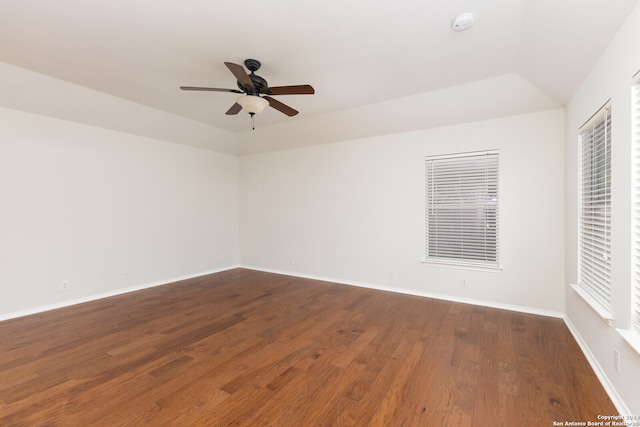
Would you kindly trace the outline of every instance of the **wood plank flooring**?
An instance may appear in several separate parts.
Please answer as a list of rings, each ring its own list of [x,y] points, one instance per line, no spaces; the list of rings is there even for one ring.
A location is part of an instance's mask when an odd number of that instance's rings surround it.
[[[554,421],[596,421],[598,415],[617,413],[562,320],[253,271],[237,269],[217,274],[16,319],[0,322],[0,426],[479,426],[552,426]]]

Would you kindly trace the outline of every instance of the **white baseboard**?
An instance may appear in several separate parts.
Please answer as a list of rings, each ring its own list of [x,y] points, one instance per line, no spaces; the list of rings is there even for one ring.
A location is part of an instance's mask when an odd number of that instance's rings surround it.
[[[473,299],[468,299],[445,295],[400,288],[377,285],[362,282],[350,281],[329,277],[301,274],[288,271],[269,269],[254,266],[234,265],[218,269],[200,272],[188,275],[111,291],[37,307],[1,314],[0,321],[16,318],[96,300],[172,283],[180,281],[229,270],[236,268],[241,268],[315,280],[330,282],[352,286],[423,297],[500,309],[558,318],[564,318],[564,313],[533,308]]]
[[[240,265],[241,268],[303,278],[323,281],[365,288],[417,296],[442,300],[505,310],[557,318],[564,318],[564,313],[541,309],[493,302],[488,301],[462,298],[458,297],[440,294],[425,292],[402,288],[391,287],[354,281],[346,281],[342,279],[302,274],[291,272],[244,265]]]
[[[619,395],[606,374],[576,328],[568,317],[564,315],[564,321],[586,358],[603,387],[609,396],[612,402],[618,411],[619,415],[626,416],[632,415],[629,409]]]
[[[8,313],[4,314],[0,314],[0,321],[7,320],[61,308],[114,296],[168,284],[180,281],[229,270],[240,267],[236,265],[234,266],[228,266],[220,269],[216,269],[168,279],[116,290],[64,301],[58,303],[46,305]]]

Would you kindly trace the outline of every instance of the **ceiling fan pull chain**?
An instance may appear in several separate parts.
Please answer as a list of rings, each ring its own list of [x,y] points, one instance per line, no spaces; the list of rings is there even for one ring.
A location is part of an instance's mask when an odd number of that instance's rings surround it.
[[[250,113],[251,118],[252,130],[255,130],[255,125],[254,121],[255,113]]]

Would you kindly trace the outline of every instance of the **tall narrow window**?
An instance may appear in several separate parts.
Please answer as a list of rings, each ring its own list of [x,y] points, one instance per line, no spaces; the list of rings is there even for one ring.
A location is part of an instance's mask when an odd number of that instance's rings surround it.
[[[632,89],[633,91],[632,97],[633,131],[633,148],[634,175],[633,190],[634,194],[633,207],[633,219],[634,223],[633,244],[633,261],[634,269],[633,292],[633,328],[640,333],[640,71],[634,77]]]
[[[580,148],[581,152],[580,185],[579,251],[579,263],[578,286],[588,294],[601,311],[611,314],[611,276],[610,272],[611,238],[611,110],[608,102],[580,130]]]
[[[426,158],[426,261],[449,262],[459,264],[474,264],[486,266],[498,266],[498,163],[499,155],[497,151],[488,151]]]

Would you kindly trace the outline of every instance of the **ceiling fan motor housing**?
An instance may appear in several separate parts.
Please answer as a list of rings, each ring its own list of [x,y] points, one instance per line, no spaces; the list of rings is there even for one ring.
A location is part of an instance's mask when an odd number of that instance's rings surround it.
[[[247,69],[252,72],[248,75],[253,83],[255,90],[247,86],[243,85],[238,81],[237,84],[239,88],[248,94],[254,95],[258,95],[265,88],[269,86],[266,80],[260,76],[254,74],[261,66],[260,60],[252,59],[246,59],[244,63]]]

